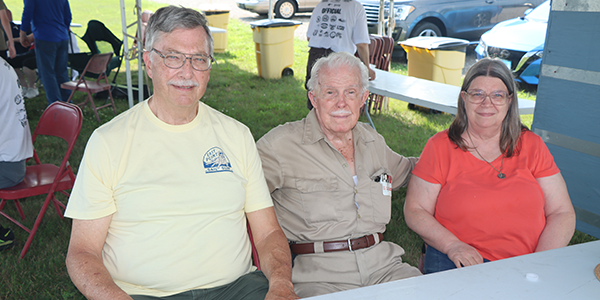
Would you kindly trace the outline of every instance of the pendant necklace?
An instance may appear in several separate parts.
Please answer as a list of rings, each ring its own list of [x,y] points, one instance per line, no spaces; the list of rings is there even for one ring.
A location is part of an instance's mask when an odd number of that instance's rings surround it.
[[[496,171],[498,172],[498,178],[502,179],[506,178],[506,174],[502,173],[504,157],[505,157],[503,152],[502,157],[501,163],[500,170],[497,169],[488,161],[481,155],[475,146],[473,142],[469,132],[468,129],[466,131],[473,146],[478,155],[487,163]]]

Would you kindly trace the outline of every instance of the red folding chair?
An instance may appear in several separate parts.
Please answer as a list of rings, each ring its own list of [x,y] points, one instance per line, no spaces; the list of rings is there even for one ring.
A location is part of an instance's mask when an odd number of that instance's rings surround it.
[[[67,149],[59,166],[52,164],[43,164],[40,160],[36,151],[34,149],[33,158],[36,164],[26,167],[26,174],[24,180],[15,186],[0,190],[0,214],[29,233],[28,238],[20,255],[20,259],[25,256],[49,204],[53,203],[59,216],[63,219],[63,213],[60,207],[65,210],[65,205],[56,199],[55,193],[60,192],[68,196],[70,195],[64,191],[72,188],[75,180],[75,176],[69,164],[68,159],[73,149],[82,125],[82,113],[80,108],[74,105],[58,101],[50,105],[43,113],[32,137],[34,146],[37,136],[52,136],[61,138],[67,142]],[[27,227],[3,211],[8,200],[13,200],[22,221],[26,219],[18,199],[47,194],[45,199],[32,228]]]
[[[85,101],[76,105],[82,108],[89,102],[90,103],[99,123],[100,119],[97,110],[106,107],[112,106],[114,114],[116,115],[116,109],[111,91],[111,85],[108,80],[106,75],[106,71],[113,55],[113,52],[106,53],[94,54],[88,62],[80,77],[77,81],[70,81],[61,84],[61,88],[71,90],[73,90],[67,102],[70,102],[76,90],[77,91],[85,91],[88,95]],[[102,91],[108,91],[110,102],[97,107],[95,105],[92,94]],[[97,80],[86,80],[86,76],[97,76]]]

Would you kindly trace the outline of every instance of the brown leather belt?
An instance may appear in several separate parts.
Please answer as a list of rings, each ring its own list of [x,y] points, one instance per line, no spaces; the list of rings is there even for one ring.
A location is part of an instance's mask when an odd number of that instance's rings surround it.
[[[323,242],[323,248],[324,252],[343,251],[352,251],[369,247],[374,246],[377,242],[373,234],[358,238],[339,241],[331,241]],[[291,249],[292,253],[297,255],[302,254],[306,254],[315,253],[314,243],[300,243],[298,244],[291,244]],[[383,240],[383,236],[382,233],[377,233],[379,238],[379,242]]]

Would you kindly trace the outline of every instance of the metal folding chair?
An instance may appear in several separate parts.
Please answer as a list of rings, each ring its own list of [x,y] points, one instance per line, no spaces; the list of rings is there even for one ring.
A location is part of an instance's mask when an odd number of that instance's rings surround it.
[[[82,113],[80,108],[74,105],[58,101],[50,105],[43,113],[34,131],[32,138],[34,145],[38,136],[51,136],[60,138],[67,142],[67,149],[62,159],[60,166],[48,163],[42,163],[35,149],[33,156],[35,164],[27,167],[24,180],[15,186],[0,190],[0,214],[29,233],[28,238],[19,257],[24,257],[28,250],[39,227],[48,206],[51,202],[62,219],[63,213],[60,208],[65,209],[65,205],[54,196],[57,191],[69,196],[65,190],[69,190],[73,187],[75,176],[69,164],[68,160],[81,129],[82,123]],[[47,194],[32,228],[27,227],[6,213],[4,208],[8,200],[14,201],[21,220],[25,220],[25,216],[18,199]]]
[[[108,65],[111,60],[113,52],[96,54],[91,57],[81,75],[77,81],[70,81],[61,84],[61,88],[71,90],[73,90],[67,102],[70,102],[76,90],[77,91],[85,91],[88,95],[85,101],[76,105],[83,107],[89,102],[91,105],[99,123],[100,119],[97,110],[106,107],[112,106],[113,110],[116,116],[116,109],[111,91],[111,85],[108,81],[106,74],[106,70]],[[92,94],[97,93],[102,91],[108,91],[110,103],[106,103],[100,106],[96,107]],[[85,78],[91,74],[97,75],[96,80],[88,80]]]

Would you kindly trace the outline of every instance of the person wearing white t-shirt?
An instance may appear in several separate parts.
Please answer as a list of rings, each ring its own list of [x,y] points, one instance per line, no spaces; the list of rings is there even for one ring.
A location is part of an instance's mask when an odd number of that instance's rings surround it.
[[[366,13],[363,6],[359,2],[352,0],[322,0],[313,10],[307,31],[307,38],[309,42],[309,54],[306,74],[305,87],[308,91],[307,84],[311,74],[312,66],[317,59],[328,55],[333,52],[340,52],[344,51],[353,54],[357,53],[361,61],[367,66],[369,73],[369,80],[375,79],[375,72],[369,67],[369,48],[370,40],[367,25]],[[307,104],[309,111],[313,107],[309,98]]]
[[[249,299],[297,299],[291,280],[291,257],[285,236],[277,221],[263,174],[261,162],[252,135],[246,126],[200,102],[206,90],[212,64],[213,42],[205,17],[198,11],[182,7],[169,6],[158,9],[149,20],[146,30],[144,59],[148,76],[153,79],[154,92],[152,96],[95,130],[87,144],[65,215],[74,219],[67,257],[67,270],[75,286],[89,299]],[[261,272],[251,262],[251,244],[247,233],[246,222],[250,225],[260,260]]]
[[[0,118],[2,125],[0,128],[0,189],[11,187],[16,185],[23,181],[26,171],[26,160],[33,156],[33,148],[30,128],[17,75],[13,68],[4,59],[0,58]],[[13,246],[14,236],[10,229],[0,226],[0,250],[8,248]]]

